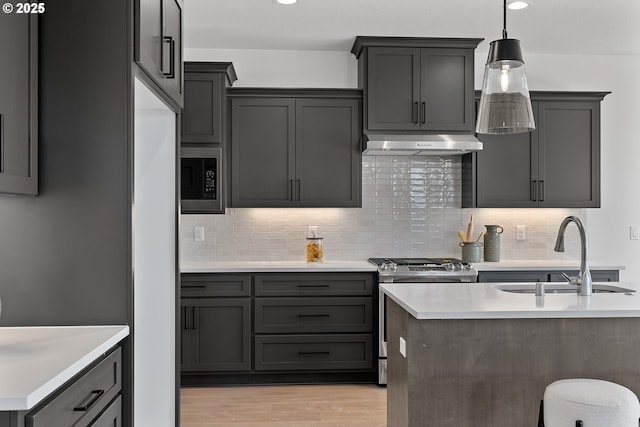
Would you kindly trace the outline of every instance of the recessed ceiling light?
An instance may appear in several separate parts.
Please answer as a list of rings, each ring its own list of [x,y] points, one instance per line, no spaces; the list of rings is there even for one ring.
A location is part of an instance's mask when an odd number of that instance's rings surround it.
[[[527,7],[531,4],[529,1],[517,0],[509,0],[508,3],[507,7],[512,10],[518,10],[523,9]]]
[[[288,5],[294,4],[298,1],[296,0],[275,0],[273,1],[279,4]]]

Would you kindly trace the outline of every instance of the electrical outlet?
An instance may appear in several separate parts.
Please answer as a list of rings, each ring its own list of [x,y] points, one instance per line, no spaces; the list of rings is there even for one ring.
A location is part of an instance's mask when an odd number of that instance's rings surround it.
[[[399,340],[399,351],[401,355],[405,358],[406,358],[406,342],[404,338],[400,337]]]
[[[526,239],[526,237],[525,226],[521,225],[517,226],[516,227],[516,240],[521,241],[527,240]]]
[[[307,236],[310,237],[318,237],[318,226],[313,225],[309,225],[308,228]]]
[[[194,238],[195,242],[203,242],[205,239],[204,231],[204,227],[202,226],[197,226],[195,227],[194,228]]]
[[[638,226],[630,226],[630,240],[640,240],[640,227]]]

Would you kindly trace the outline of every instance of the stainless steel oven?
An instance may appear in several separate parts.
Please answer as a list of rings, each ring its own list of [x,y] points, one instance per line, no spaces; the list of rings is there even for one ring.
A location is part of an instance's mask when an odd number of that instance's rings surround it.
[[[223,159],[221,154],[222,150],[218,147],[182,147],[181,152],[181,213],[224,213],[222,176],[223,178]]]
[[[473,265],[454,258],[370,258],[368,261],[378,266],[378,272],[379,282],[386,283],[398,282],[407,283],[441,282],[448,283],[473,282],[477,281],[477,271]],[[379,291],[379,298],[378,317],[379,321],[378,330],[379,334],[378,357],[378,384],[383,385],[387,383],[387,349],[386,326],[386,298],[382,291]]]

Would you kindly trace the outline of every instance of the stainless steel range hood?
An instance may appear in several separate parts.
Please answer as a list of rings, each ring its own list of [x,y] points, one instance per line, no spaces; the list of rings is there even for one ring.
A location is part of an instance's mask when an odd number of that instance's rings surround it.
[[[448,135],[438,134],[434,135],[364,134],[363,155],[396,155],[400,156],[417,155],[459,155],[475,151],[482,150],[483,144],[473,135]]]

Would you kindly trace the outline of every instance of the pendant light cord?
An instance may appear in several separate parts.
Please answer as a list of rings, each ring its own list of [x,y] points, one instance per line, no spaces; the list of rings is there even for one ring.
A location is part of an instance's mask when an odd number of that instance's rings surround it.
[[[507,0],[504,0],[503,7],[503,28],[502,35],[503,39],[507,39],[507,29],[506,31],[507,23],[507,17],[506,19],[507,11]]]

